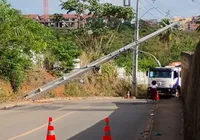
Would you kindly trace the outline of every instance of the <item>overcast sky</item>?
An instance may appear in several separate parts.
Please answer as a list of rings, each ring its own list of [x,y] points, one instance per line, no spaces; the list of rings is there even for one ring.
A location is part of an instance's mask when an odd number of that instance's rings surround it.
[[[143,16],[144,19],[160,19],[165,17],[167,11],[170,11],[170,16],[182,16],[187,17],[200,15],[200,0],[194,0],[197,2],[199,1],[199,4],[191,2],[193,1],[191,0],[155,0],[154,4],[152,0],[140,0],[140,16],[142,16],[145,12],[151,8],[155,7],[159,7],[159,10],[153,9],[152,9]],[[10,2],[14,8],[21,10],[23,14],[37,14],[42,15],[43,13],[43,0],[8,0],[8,2]],[[60,4],[59,0],[49,0],[49,14],[58,13],[65,13],[65,11],[62,11],[60,6],[58,5]],[[112,3],[116,5],[123,5],[123,0],[99,0],[102,2],[107,2]],[[131,5],[135,10],[135,6],[136,0],[131,0]]]

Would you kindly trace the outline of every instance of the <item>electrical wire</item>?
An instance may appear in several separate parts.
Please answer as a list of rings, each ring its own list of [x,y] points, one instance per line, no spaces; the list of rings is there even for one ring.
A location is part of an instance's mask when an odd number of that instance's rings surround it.
[[[158,7],[155,3],[154,4],[155,0],[153,0],[153,3],[150,2],[150,0],[144,0],[151,5],[153,7],[161,14],[166,17],[172,18],[172,17],[169,10],[167,12],[163,12],[159,6]]]
[[[169,9],[168,12],[163,12],[162,10],[160,10],[161,8],[156,5],[155,5],[155,3],[154,3],[156,0],[152,0],[153,1],[153,3],[150,2],[150,0],[143,0],[152,6],[152,8],[153,8],[158,11],[160,14],[163,15],[165,18],[171,18],[171,19],[174,18],[171,16]],[[167,24],[164,21],[163,24],[165,24],[165,26],[167,26]],[[154,4],[153,3],[154,3]],[[147,8],[146,8],[147,9]],[[170,16],[170,17],[169,17]]]
[[[158,8],[162,11],[168,11],[164,13],[169,13],[170,16],[172,16],[169,9],[162,5],[163,6]],[[158,7],[156,4],[156,1],[158,0],[152,0],[153,4],[157,6]]]
[[[161,20],[162,18],[154,15],[154,14],[149,11],[150,12],[146,13],[147,15],[148,14],[157,19]],[[141,10],[145,13],[146,12],[146,9],[145,11],[142,7],[140,10]],[[139,18],[142,19],[142,17]]]
[[[145,13],[148,14],[158,19],[163,19],[161,17],[155,16],[152,12],[151,14],[151,10],[150,12],[148,8],[146,8],[146,6],[140,1],[141,6],[145,9],[141,9],[143,8],[140,9],[144,11],[144,14],[147,10],[149,12]]]

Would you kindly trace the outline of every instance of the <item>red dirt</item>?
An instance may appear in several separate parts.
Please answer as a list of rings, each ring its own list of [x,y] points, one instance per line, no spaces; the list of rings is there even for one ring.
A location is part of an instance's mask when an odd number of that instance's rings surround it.
[[[50,73],[41,68],[39,68],[33,71],[28,72],[26,80],[24,82],[21,86],[20,93],[24,94],[41,86],[56,79],[57,78]],[[4,80],[0,79],[0,85],[2,93],[6,94],[7,95],[12,94],[12,89],[9,82]],[[64,95],[65,85],[61,86],[52,91],[57,97],[64,97]]]

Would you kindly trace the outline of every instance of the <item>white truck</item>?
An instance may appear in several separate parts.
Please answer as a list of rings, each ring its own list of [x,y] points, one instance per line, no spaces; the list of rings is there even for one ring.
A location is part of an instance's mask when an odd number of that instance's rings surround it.
[[[156,81],[157,86],[157,90],[159,93],[160,94],[170,95],[174,94],[178,91],[180,95],[181,81],[181,64],[179,63],[174,63],[168,66],[162,67],[150,68],[148,72],[147,71],[148,81],[148,90],[149,90],[153,81]]]

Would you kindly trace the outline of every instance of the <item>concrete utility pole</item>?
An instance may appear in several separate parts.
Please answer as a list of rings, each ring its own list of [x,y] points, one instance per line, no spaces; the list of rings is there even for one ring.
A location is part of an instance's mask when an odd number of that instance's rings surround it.
[[[137,96],[137,80],[138,64],[138,49],[139,45],[137,44],[135,49],[133,51],[133,60],[132,75],[132,95],[135,94],[133,95]],[[139,39],[139,0],[137,0],[136,3],[136,11],[135,24],[135,28],[134,39],[136,42],[137,43]]]

